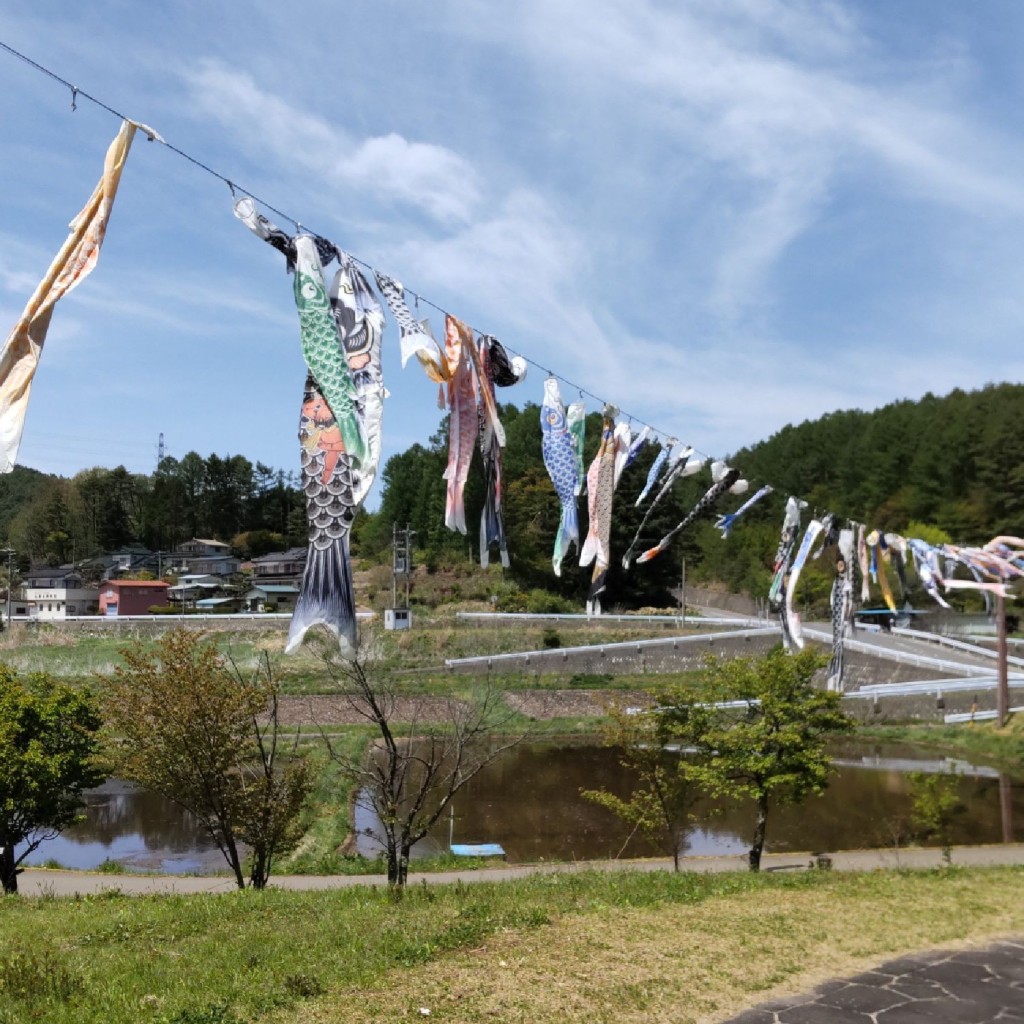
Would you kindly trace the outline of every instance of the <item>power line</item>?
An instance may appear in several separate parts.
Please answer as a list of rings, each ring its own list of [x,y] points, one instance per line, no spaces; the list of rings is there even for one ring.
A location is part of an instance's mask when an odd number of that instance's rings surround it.
[[[234,196],[240,193],[294,226],[297,232],[307,230],[300,221],[185,151],[167,141],[142,125],[150,141],[158,141],[169,150],[226,185]],[[582,396],[587,396],[603,407],[612,406],[631,423],[635,421],[665,440],[676,440],[676,432],[665,431],[594,393],[511,347],[505,346],[510,351],[549,376],[556,379]],[[0,48],[71,91],[71,109],[76,110],[78,98],[85,99],[120,119],[137,124],[134,120],[1,40]],[[421,302],[437,311],[446,317],[450,315],[445,309],[414,290],[404,289],[417,303]],[[364,260],[344,250],[355,262],[373,274],[375,268]],[[689,446],[698,458],[713,459],[710,454]],[[478,336],[486,333],[472,328]]]
[[[149,134],[150,141],[157,141],[174,153],[228,186],[233,196],[239,194],[247,196],[263,207],[295,226],[297,231],[310,230],[303,223],[190,154],[155,134]],[[519,351],[505,345],[507,350],[579,394],[590,398],[601,406],[614,406],[621,417],[650,428],[651,432],[663,438],[675,438],[677,433],[663,430],[618,405],[599,396]],[[78,98],[85,99],[120,119],[136,123],[133,119],[4,42],[0,39],[0,48],[70,90],[72,97],[72,110],[76,110]],[[449,312],[426,297],[411,289],[405,288],[407,294],[447,317]],[[375,267],[345,250],[355,262],[373,274]],[[713,458],[709,454],[693,448],[694,455],[705,458]],[[472,328],[478,336],[487,333]]]

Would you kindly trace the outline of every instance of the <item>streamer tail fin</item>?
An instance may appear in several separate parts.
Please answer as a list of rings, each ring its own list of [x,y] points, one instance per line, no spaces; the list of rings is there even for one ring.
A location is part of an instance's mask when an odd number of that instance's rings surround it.
[[[290,654],[301,644],[308,630],[315,626],[323,626],[336,636],[342,653],[347,656],[354,656],[356,643],[356,627],[355,600],[348,548],[348,534],[334,539],[326,548],[318,548],[310,544],[299,595],[291,621],[285,652]]]
[[[561,564],[574,542],[579,550],[579,529],[578,512],[574,502],[562,503],[562,508],[558,531],[555,538],[552,562],[555,575],[561,576]]]

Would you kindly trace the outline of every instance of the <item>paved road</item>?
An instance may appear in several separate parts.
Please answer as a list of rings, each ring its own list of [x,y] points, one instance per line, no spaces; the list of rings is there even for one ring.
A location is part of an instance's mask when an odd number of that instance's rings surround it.
[[[189,893],[230,891],[235,887],[232,879],[226,875],[204,877],[130,874],[114,875],[100,873],[28,868],[19,878],[19,891],[24,895],[50,895],[67,896],[117,889],[127,894],[170,892]],[[567,872],[587,869],[608,870],[671,870],[671,860],[626,860],[544,865],[523,865],[409,875],[410,884],[499,881],[544,872]],[[834,869],[848,871],[886,868],[931,868],[942,864],[939,850],[914,848],[901,850],[898,856],[891,850],[846,851],[830,854]],[[987,846],[957,847],[953,853],[953,863],[962,866],[1024,865],[1024,844],[1000,844]],[[283,889],[312,890],[365,885],[382,885],[386,881],[382,875],[296,876],[279,875],[272,878],[272,885]],[[701,872],[740,871],[746,868],[746,856],[704,858],[684,858],[683,869]],[[804,870],[810,865],[811,855],[807,853],[769,854],[762,859],[762,869],[768,871]]]
[[[877,649],[880,656],[884,657],[887,653],[910,654],[969,667],[985,674],[994,673],[996,669],[995,659],[987,655],[940,644],[926,639],[909,636],[904,634],[860,629],[856,629],[847,635],[850,639],[866,643]],[[727,610],[715,608],[701,609],[706,612],[724,618],[731,618],[744,625],[765,624],[764,620],[757,620]],[[808,621],[803,623],[804,630],[817,631],[831,636],[832,627],[829,621]],[[774,624],[778,621],[773,616],[766,624]]]
[[[766,1002],[731,1019],[727,1024],[985,1024],[997,1021],[1024,1022],[1024,935],[1018,939],[998,942],[983,949],[949,952],[928,952],[901,957],[862,974],[828,982],[805,994]]]

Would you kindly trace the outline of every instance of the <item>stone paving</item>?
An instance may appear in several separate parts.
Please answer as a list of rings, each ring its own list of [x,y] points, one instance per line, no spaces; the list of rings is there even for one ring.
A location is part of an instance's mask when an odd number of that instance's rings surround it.
[[[841,980],[830,981],[803,995],[771,1000],[730,1019],[726,1024],[985,1024],[997,1021],[1024,1022],[1024,937],[997,942],[983,949],[912,954],[888,962],[873,970]]]

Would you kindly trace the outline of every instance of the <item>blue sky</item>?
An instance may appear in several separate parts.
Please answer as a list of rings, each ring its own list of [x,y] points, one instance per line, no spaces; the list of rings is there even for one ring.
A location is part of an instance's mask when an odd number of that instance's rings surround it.
[[[0,9],[0,39],[162,134],[164,138],[512,348],[707,453],[722,454],[821,413],[1024,377],[1024,264],[1019,255],[1024,218],[1024,65],[1019,59],[1024,6],[1014,1],[904,0],[891,4],[761,0],[526,0],[508,5],[470,0],[247,3],[14,0]],[[279,257],[234,219],[227,188],[160,145],[138,138],[132,148],[97,271],[57,308],[35,382],[20,462],[65,476],[96,464],[151,471],[161,431],[169,454],[236,454],[289,470],[297,465],[295,436],[304,375],[291,290]],[[0,322],[9,330],[96,181],[117,120],[83,99],[72,113],[68,90],[0,52]],[[400,370],[396,328],[385,334],[385,457],[429,437],[439,423],[435,389],[414,363]],[[535,368],[502,398],[540,401],[544,374]]]

